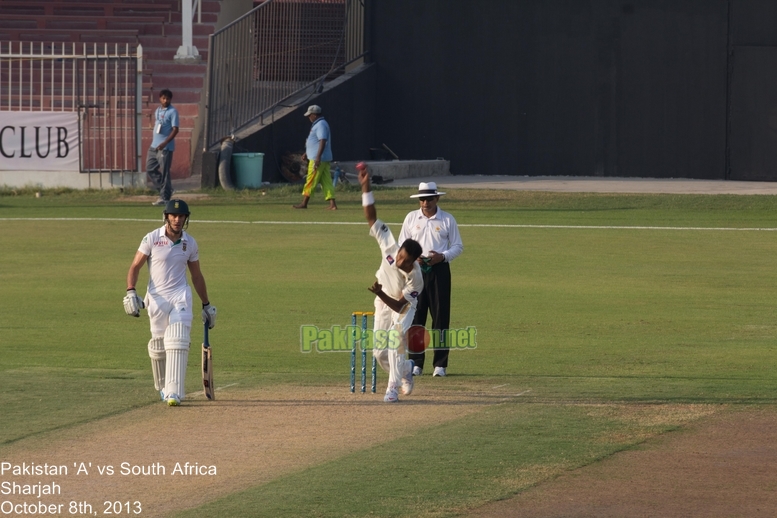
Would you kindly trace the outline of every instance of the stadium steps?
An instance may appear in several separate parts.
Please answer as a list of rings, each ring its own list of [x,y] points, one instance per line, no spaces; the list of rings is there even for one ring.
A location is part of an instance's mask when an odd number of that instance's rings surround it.
[[[173,178],[185,178],[191,175],[192,148],[197,144],[190,141],[199,117],[199,105],[206,75],[208,35],[212,34],[221,8],[220,0],[202,0],[202,23],[193,25],[194,43],[202,59],[199,63],[177,63],[173,58],[182,42],[181,16],[179,0],[1,0],[0,5],[0,41],[25,42],[30,42],[37,47],[41,43],[101,43],[127,45],[143,45],[143,125],[141,149],[144,157],[152,139],[153,115],[158,103],[159,91],[169,89],[174,93],[173,102],[180,115],[180,127],[176,142],[176,151],[171,170]],[[43,96],[34,96],[34,103],[46,106],[52,99],[57,103],[45,79],[48,72],[43,70]],[[34,89],[40,89],[39,72],[35,72]]]

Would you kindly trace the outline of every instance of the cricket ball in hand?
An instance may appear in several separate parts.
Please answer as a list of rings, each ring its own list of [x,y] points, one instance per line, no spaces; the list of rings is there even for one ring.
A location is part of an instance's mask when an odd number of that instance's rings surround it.
[[[356,169],[360,171],[362,170],[366,170],[367,166],[364,162],[360,162],[355,165]]]
[[[407,333],[407,345],[409,353],[423,353],[429,345],[431,338],[429,333],[424,326],[415,325],[410,327]]]

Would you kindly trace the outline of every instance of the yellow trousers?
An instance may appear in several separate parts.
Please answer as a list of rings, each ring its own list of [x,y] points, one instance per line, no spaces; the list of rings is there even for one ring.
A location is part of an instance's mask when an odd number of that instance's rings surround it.
[[[321,184],[326,200],[334,199],[334,189],[330,169],[330,162],[320,162],[318,169],[315,169],[315,164],[314,160],[309,160],[308,169],[306,182],[302,192],[303,196],[311,197],[313,190],[319,182]]]

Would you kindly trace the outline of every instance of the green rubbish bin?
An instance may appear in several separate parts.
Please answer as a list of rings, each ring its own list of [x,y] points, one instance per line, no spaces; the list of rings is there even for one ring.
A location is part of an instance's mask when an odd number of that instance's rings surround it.
[[[234,172],[235,185],[237,189],[253,188],[257,188],[261,187],[262,181],[263,161],[264,153],[232,153],[232,169]]]

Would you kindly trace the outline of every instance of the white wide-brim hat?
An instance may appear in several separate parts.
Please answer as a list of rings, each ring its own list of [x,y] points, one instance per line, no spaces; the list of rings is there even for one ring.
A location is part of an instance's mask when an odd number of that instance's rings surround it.
[[[447,193],[443,192],[437,191],[437,186],[435,182],[425,183],[423,182],[419,184],[418,193],[410,196],[410,198],[418,198],[434,196],[439,196]]]

